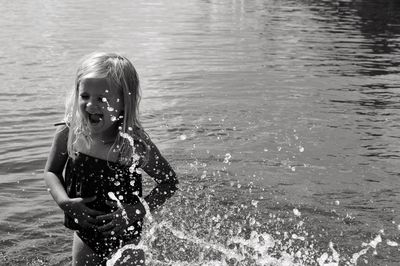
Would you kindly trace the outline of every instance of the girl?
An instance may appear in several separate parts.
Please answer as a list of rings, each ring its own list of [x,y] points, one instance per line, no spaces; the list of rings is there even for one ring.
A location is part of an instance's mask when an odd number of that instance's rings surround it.
[[[138,119],[138,106],[140,97],[138,76],[134,67],[127,58],[113,53],[94,53],[83,59],[77,72],[75,86],[65,113],[65,123],[59,123],[45,168],[45,180],[53,198],[65,214],[64,225],[75,231],[73,242],[73,265],[105,265],[107,259],[121,247],[127,243],[139,243],[142,224],[146,212],[155,210],[169,198],[177,189],[178,182],[175,173],[145,132]],[[155,180],[158,185],[142,200],[142,182],[139,167]],[[144,265],[144,254],[137,253],[131,256],[134,262],[128,265]]]

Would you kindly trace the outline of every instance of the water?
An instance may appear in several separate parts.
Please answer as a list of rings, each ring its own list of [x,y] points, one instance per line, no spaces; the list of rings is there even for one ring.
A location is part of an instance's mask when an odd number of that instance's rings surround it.
[[[1,1],[0,38],[3,48],[0,52],[0,115],[0,172],[1,176],[0,265],[69,265],[72,236],[62,225],[62,214],[48,194],[41,175],[54,130],[53,124],[62,118],[65,95],[72,85],[78,58],[92,51],[116,51],[127,55],[137,68],[142,82],[143,96],[141,107],[142,121],[153,140],[178,172],[182,188],[147,228],[147,265],[324,265],[349,265],[400,265],[399,246],[400,203],[399,166],[399,105],[400,4],[395,0],[321,1],[238,1],[136,1],[100,2],[91,0],[75,1]],[[154,184],[147,177],[144,184],[147,192]]]

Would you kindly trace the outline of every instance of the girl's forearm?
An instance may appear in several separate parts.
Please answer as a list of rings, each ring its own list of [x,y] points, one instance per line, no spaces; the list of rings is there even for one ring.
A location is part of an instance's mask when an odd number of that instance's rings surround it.
[[[64,209],[65,204],[68,202],[69,198],[64,188],[62,181],[63,180],[61,176],[56,175],[55,173],[49,172],[45,172],[44,177],[46,183],[50,193],[55,201],[59,206],[62,209]]]
[[[172,179],[160,183],[144,198],[149,207],[150,211],[152,212],[158,208],[168,199],[173,195],[178,188],[177,187],[178,183],[177,179]]]

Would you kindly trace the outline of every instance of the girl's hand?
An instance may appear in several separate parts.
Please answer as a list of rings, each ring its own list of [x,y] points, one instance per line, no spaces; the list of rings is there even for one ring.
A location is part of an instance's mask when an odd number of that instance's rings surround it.
[[[118,206],[118,204],[114,201],[106,201],[106,204],[112,207],[117,210],[111,213],[103,215],[97,216],[97,223],[105,223],[104,225],[97,227],[98,231],[102,232],[103,235],[106,236],[123,234],[130,225],[135,222],[139,220],[143,219],[146,213],[144,206],[140,202],[134,205],[126,204],[122,204],[122,208]]]
[[[86,204],[95,200],[96,196],[87,198],[73,198],[64,203],[60,206],[65,212],[67,214],[74,219],[74,221],[78,223],[82,228],[91,228],[95,227],[97,222],[96,217],[105,213],[90,208],[86,206]]]

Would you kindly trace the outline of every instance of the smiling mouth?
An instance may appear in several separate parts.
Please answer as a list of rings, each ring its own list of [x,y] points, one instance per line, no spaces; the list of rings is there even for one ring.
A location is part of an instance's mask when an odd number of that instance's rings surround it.
[[[101,114],[89,114],[88,116],[90,123],[95,124],[99,123],[103,118],[103,115]]]

